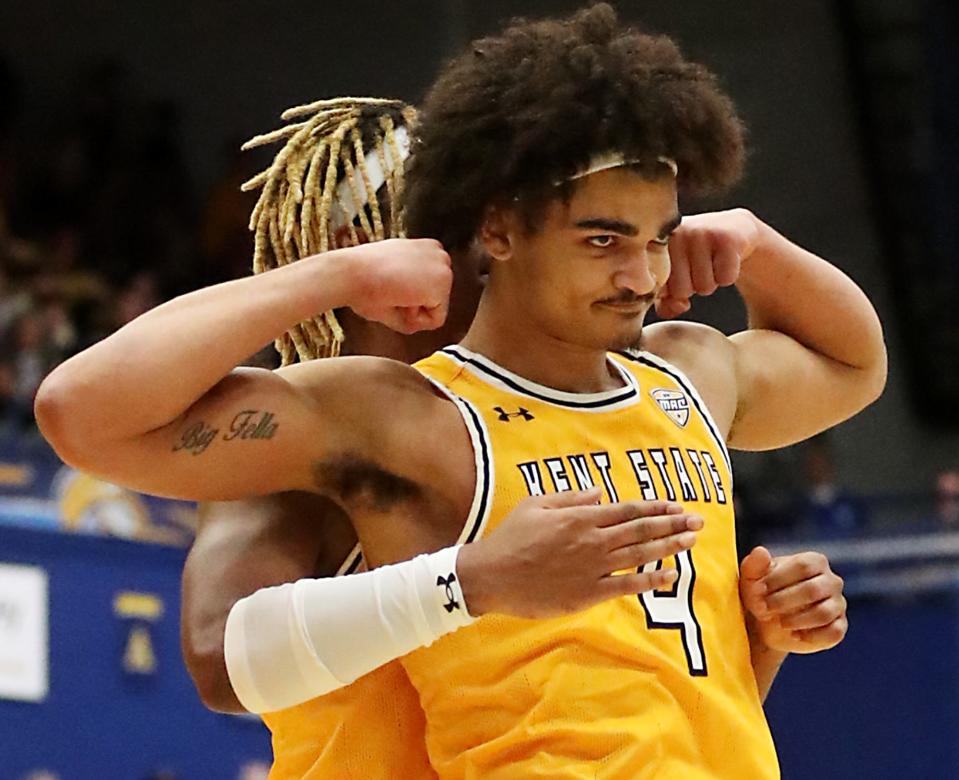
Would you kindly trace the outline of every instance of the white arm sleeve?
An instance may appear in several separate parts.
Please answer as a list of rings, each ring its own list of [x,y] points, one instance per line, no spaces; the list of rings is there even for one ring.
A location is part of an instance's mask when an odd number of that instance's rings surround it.
[[[234,604],[227,618],[224,640],[224,655],[231,684],[240,704],[253,713],[271,712],[293,706],[352,683],[357,678],[475,620],[468,613],[455,568],[459,545],[408,561],[357,574],[333,578],[309,579],[262,589]]]

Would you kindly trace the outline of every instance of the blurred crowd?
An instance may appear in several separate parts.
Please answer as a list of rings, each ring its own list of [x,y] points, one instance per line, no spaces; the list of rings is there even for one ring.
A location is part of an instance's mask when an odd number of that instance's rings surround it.
[[[849,488],[842,479],[842,465],[833,434],[826,433],[815,437],[797,446],[765,455],[761,468],[737,479],[736,499],[737,526],[754,530],[754,536],[741,542],[750,544],[759,541],[784,541],[795,537],[838,540],[867,535],[880,537],[887,534],[959,531],[959,465],[945,465],[933,475],[930,485],[918,485],[915,491],[883,493],[878,485],[868,496]]]
[[[238,186],[249,174],[250,163],[239,154],[239,143],[232,143],[224,158],[221,182],[202,197],[195,193],[180,141],[178,107],[170,101],[142,99],[122,66],[105,62],[79,72],[71,101],[42,128],[27,123],[29,93],[11,67],[0,57],[0,345],[0,434],[30,434],[33,430],[32,401],[40,381],[53,366],[169,297],[200,286],[247,273],[253,246],[245,224],[252,204]]]

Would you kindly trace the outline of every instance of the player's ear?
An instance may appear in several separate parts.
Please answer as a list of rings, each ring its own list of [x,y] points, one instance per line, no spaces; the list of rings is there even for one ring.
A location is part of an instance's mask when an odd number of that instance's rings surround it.
[[[513,253],[516,219],[515,211],[498,202],[486,207],[478,234],[479,243],[491,261],[506,261],[510,259]]]

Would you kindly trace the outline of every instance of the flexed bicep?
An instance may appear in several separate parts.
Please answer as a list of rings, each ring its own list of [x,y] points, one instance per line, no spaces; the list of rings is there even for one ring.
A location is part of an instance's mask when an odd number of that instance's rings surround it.
[[[107,431],[77,442],[69,435],[51,437],[63,459],[75,466],[110,481],[144,492],[193,500],[227,500],[287,490],[313,490],[313,465],[344,447],[362,452],[368,444],[355,421],[371,411],[363,405],[376,403],[370,393],[356,392],[357,385],[364,386],[364,366],[345,359],[297,365],[274,371],[246,368],[235,369],[175,420],[151,431],[134,436],[114,437]]]
[[[321,416],[307,389],[274,372],[260,369],[236,369],[211,389],[178,418],[156,429],[137,436],[111,437],[109,431],[74,442],[69,435],[50,437],[64,461],[102,478],[144,492],[194,500],[228,499],[287,489],[304,489],[308,486],[310,450],[303,431],[321,426]]]
[[[340,364],[325,361],[273,372],[234,368],[243,360],[298,323],[321,312],[346,306],[381,315],[390,323],[396,311],[417,314],[403,324],[405,330],[439,326],[445,316],[451,274],[449,257],[436,242],[395,240],[322,253],[259,275],[203,288],[161,304],[55,368],[36,391],[35,412],[40,430],[65,461],[115,482],[147,492],[192,499],[221,499],[310,486],[310,461],[359,415],[360,421],[383,408],[382,403],[365,410],[355,381],[345,376]]]
[[[753,329],[729,337],[735,348],[737,411],[727,439],[730,447],[745,450],[763,450],[785,446],[805,439],[853,416],[872,401],[874,396],[864,384],[863,371],[831,358],[805,346],[783,332]]]

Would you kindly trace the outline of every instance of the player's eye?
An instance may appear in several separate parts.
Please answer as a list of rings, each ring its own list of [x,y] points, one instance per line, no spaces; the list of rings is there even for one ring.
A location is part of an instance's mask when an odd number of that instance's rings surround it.
[[[667,248],[670,242],[671,235],[664,237],[655,239],[649,243],[653,244],[657,248]]]
[[[590,245],[598,248],[610,248],[615,242],[615,236],[607,234],[602,235],[592,236],[587,239],[587,240]]]

